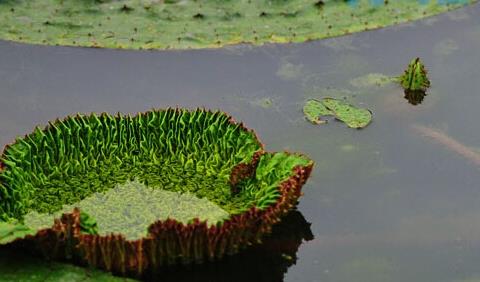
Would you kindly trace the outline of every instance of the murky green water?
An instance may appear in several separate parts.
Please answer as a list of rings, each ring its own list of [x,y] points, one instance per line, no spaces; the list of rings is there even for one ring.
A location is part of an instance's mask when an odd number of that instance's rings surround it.
[[[269,151],[286,150],[304,152],[317,162],[312,177],[304,188],[305,194],[297,208],[310,223],[314,239],[299,246],[296,264],[289,267],[284,280],[333,282],[356,281],[480,282],[480,165],[475,156],[480,155],[480,127],[478,113],[480,106],[480,18],[479,4],[420,22],[334,39],[302,44],[255,47],[242,46],[216,50],[148,52],[32,46],[0,42],[0,144],[5,144],[52,119],[79,112],[136,112],[172,106],[219,108],[227,112],[257,131]],[[346,97],[353,102],[374,111],[374,121],[364,130],[353,130],[338,122],[316,127],[303,119],[302,106],[305,99],[325,96]],[[394,84],[370,87],[350,81],[370,73],[399,75],[412,57],[420,56],[429,70],[432,87],[421,105],[413,106],[404,99],[402,90]],[[196,281],[222,281],[214,277],[189,276],[188,270],[182,270],[182,277]],[[247,268],[242,272],[259,271],[255,268]],[[220,268],[207,274],[221,273]]]

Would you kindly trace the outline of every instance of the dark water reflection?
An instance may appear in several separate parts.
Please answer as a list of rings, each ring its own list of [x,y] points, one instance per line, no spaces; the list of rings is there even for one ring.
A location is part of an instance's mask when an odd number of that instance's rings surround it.
[[[266,282],[283,281],[284,275],[290,266],[296,263],[297,257],[296,253],[303,241],[309,241],[313,239],[313,235],[310,229],[310,223],[308,223],[300,212],[296,211],[292,211],[278,225],[274,226],[271,236],[266,237],[263,244],[252,247],[237,255],[226,258],[218,262],[212,262],[199,265],[180,266],[163,269],[159,269],[157,273],[152,273],[145,277],[145,281],[186,282],[222,282],[226,281],[239,282],[251,281]]]
[[[426,92],[421,90],[405,90],[404,93],[404,97],[410,104],[414,105],[418,105],[422,103],[426,95]]]
[[[304,188],[305,194],[297,208],[311,224],[314,239],[301,245],[297,253],[298,260],[285,273],[285,281],[320,281],[324,282],[363,281],[473,282],[480,281],[480,169],[475,158],[480,150],[480,127],[478,112],[480,105],[480,4],[419,22],[340,38],[302,44],[255,47],[242,46],[217,50],[146,52],[31,46],[0,42],[0,144],[7,144],[17,136],[30,132],[35,125],[76,112],[136,112],[171,106],[220,108],[257,131],[269,150],[288,150],[306,153],[317,162],[312,177]],[[332,122],[325,126],[315,126],[304,121],[301,110],[304,99],[326,96],[343,97],[374,111],[374,122],[363,130],[350,130],[340,123]],[[394,84],[382,85],[357,82],[368,73],[399,75],[410,60],[418,56],[427,65],[432,85],[421,105],[413,106],[406,101],[402,89]],[[428,128],[445,134],[438,135],[419,132],[413,128]],[[435,140],[446,135],[451,139]]]

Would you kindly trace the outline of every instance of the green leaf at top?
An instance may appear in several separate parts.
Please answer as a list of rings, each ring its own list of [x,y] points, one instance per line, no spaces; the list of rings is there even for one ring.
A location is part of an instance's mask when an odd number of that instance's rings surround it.
[[[16,240],[17,239],[21,239],[27,236],[28,235],[33,235],[37,232],[33,230],[24,225],[20,224],[13,223],[3,222],[0,221],[0,245],[7,244]]]
[[[319,118],[330,115],[343,122],[350,128],[362,128],[367,126],[372,121],[372,114],[370,110],[353,106],[344,101],[331,98],[324,98],[320,100],[311,99],[307,101],[303,109],[305,115],[308,120],[316,124],[326,123]]]
[[[447,5],[438,1],[419,1],[415,0],[391,1],[387,4],[369,0],[345,1],[332,0],[328,1],[308,0],[257,1],[245,0],[230,1],[208,0],[197,1],[189,0],[168,0],[164,1],[152,0],[68,0],[64,1],[52,0],[33,0],[23,1],[5,0],[0,2],[0,39],[39,44],[139,49],[183,49],[219,47],[231,44],[248,43],[259,45],[266,43],[302,42],[353,33],[423,18],[476,2],[478,0],[452,1]]]

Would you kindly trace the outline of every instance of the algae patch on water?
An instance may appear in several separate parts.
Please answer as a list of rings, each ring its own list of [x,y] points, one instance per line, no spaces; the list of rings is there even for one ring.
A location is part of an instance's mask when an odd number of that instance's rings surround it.
[[[388,76],[384,74],[378,73],[369,73],[371,74],[364,75],[350,80],[350,84],[355,87],[359,88],[380,87],[384,86],[397,81],[399,79],[397,78]]]
[[[320,124],[328,122],[323,117],[332,116],[341,121],[351,128],[364,128],[372,121],[372,114],[370,110],[354,106],[344,101],[331,98],[324,98],[320,100],[311,99],[306,102],[303,108],[305,118],[315,124]]]
[[[76,207],[85,212],[97,221],[99,235],[106,235],[110,233],[122,234],[128,239],[137,239],[147,235],[147,229],[149,225],[158,220],[174,219],[185,224],[196,217],[202,221],[206,221],[210,224],[215,224],[229,218],[228,212],[206,199],[197,197],[191,193],[183,193],[167,191],[160,188],[151,188],[137,181],[129,181],[124,184],[118,185],[114,188],[102,193],[96,193],[89,196],[78,203],[71,205],[66,205],[58,212],[51,214],[41,214],[35,211],[28,213],[24,218],[25,225],[35,230],[52,227],[54,218],[58,218],[64,213],[69,213]]]
[[[14,41],[38,44],[137,49],[180,49],[221,47],[229,44],[248,43],[258,45],[266,43],[300,42],[342,35],[391,25],[427,17],[460,7],[476,0],[454,1],[421,1],[413,0],[391,1],[374,1],[368,0],[346,1],[289,0],[261,1],[242,0],[232,1],[205,0],[201,1],[188,0],[176,1],[136,0],[67,0],[63,1],[49,0],[9,1],[0,1],[0,38]]]

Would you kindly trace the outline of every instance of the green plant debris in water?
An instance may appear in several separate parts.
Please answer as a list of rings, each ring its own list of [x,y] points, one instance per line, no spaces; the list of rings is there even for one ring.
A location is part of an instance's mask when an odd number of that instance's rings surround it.
[[[322,102],[326,107],[332,111],[335,117],[345,123],[352,128],[362,128],[367,126],[371,122],[372,118],[372,114],[369,109],[359,108],[351,105],[343,101],[330,98],[325,98]]]
[[[447,56],[451,54],[460,49],[460,48],[457,42],[452,39],[448,38],[439,42],[435,45],[433,49],[433,53],[437,56],[442,57]]]
[[[176,1],[134,0],[93,0],[77,1],[39,0],[21,1],[7,0],[0,2],[0,38],[15,41],[39,44],[138,49],[178,49],[216,47],[232,44],[243,43],[262,44],[272,42],[299,42],[336,36],[377,28],[430,16],[460,7],[477,0],[456,1],[448,5],[432,1],[425,2],[416,0],[388,1],[381,2],[368,0],[346,1],[289,0],[259,1],[244,0],[230,1],[207,0],[201,1],[188,0]]]
[[[285,80],[294,80],[300,78],[304,77],[303,76],[304,70],[303,72],[304,66],[301,64],[294,64],[287,62],[282,62],[279,68],[276,73],[277,76]]]
[[[333,116],[337,119],[345,123],[349,128],[364,128],[372,121],[372,113],[368,109],[360,108],[351,105],[344,101],[331,98],[324,98],[320,100],[312,99],[308,100],[304,106],[303,111],[307,119],[313,123],[318,124],[326,123],[326,120],[322,119],[322,117],[329,116]]]
[[[310,121],[315,124],[321,124],[326,123],[326,120],[320,119],[324,116],[334,115],[333,114],[333,112],[327,108],[326,107],[323,103],[317,100],[312,99],[307,101],[303,108],[303,112],[304,112],[306,118]]]
[[[257,106],[258,106],[265,109],[269,109],[275,106],[275,101],[271,98],[267,97],[265,98],[261,98],[255,99],[250,102],[250,104]]]
[[[353,86],[358,88],[379,87],[381,87],[393,82],[397,82],[398,78],[392,77],[379,73],[369,73],[371,74],[364,75],[351,80],[350,83]]]
[[[53,214],[42,214],[32,211],[23,218],[26,225],[35,230],[52,227],[54,218],[58,218],[64,213],[69,213],[76,207],[90,215],[89,219],[96,219],[99,235],[106,235],[110,233],[123,234],[128,240],[138,239],[147,235],[147,227],[158,220],[174,219],[185,224],[194,218],[198,218],[211,224],[215,224],[229,218],[229,214],[225,211],[205,198],[201,199],[190,193],[179,193],[148,187],[137,181],[130,181],[102,193],[95,193],[75,204],[63,206],[63,209]]]
[[[401,84],[405,91],[420,91],[425,92],[430,86],[430,82],[427,76],[427,72],[425,67],[420,58],[414,58],[409,64],[403,75],[399,79]]]

